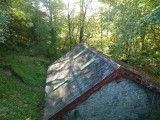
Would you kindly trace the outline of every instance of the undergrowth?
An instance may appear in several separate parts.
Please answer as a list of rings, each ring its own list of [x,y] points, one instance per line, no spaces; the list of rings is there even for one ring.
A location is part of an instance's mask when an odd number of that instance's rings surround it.
[[[40,86],[44,86],[45,85],[46,75],[48,61],[46,59],[42,58],[35,57],[23,56],[22,56],[11,55],[6,57],[4,65],[10,69],[16,73],[14,74],[16,74],[21,77],[24,82],[30,85]]]
[[[15,80],[11,78],[2,71],[0,71],[0,120],[37,120],[41,119],[43,111],[43,105],[44,93],[42,90],[42,92],[31,90],[29,90],[21,86]]]

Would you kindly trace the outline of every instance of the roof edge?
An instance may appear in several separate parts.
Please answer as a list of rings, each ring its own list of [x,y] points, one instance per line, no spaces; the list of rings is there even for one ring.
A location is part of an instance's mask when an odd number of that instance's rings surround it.
[[[119,68],[110,74],[98,83],[93,87],[87,91],[83,94],[68,105],[66,106],[61,110],[49,118],[49,120],[58,120],[68,112],[73,109],[81,103],[88,99],[91,95],[98,91],[104,86],[115,80],[117,83],[122,82],[118,80],[121,78],[121,77],[129,79],[147,88],[156,92],[160,93],[160,86],[155,85],[157,84],[152,83],[149,81],[145,79],[141,76],[123,67],[121,67]]]
[[[154,85],[158,84],[156,85],[159,86],[160,89],[160,84],[156,83],[156,82],[155,78],[151,77],[152,76],[149,77],[144,75],[143,72],[145,71],[141,72],[132,66],[125,63],[119,60],[117,60],[111,57],[106,55],[100,51],[97,50],[93,47],[88,46],[91,50],[96,51],[105,57],[106,57],[111,61],[116,64],[117,64],[117,68],[121,67],[126,69],[142,77],[143,79],[144,80],[150,82],[152,84],[156,84]],[[87,46],[84,42],[83,45]]]
[[[81,103],[88,99],[92,94],[98,91],[105,85],[117,79],[118,77],[119,79],[120,72],[118,68],[117,70],[116,70],[110,74],[98,83],[93,87],[84,93],[79,97],[77,98],[68,105],[66,106],[61,110],[49,118],[49,120],[58,120],[68,112],[73,109]]]
[[[115,80],[116,80],[117,83],[120,82],[119,80],[121,77],[126,78],[135,82],[147,88],[156,92],[160,93],[160,85],[159,85],[155,83],[150,80],[146,79],[144,76],[140,75],[137,71],[133,71],[132,69],[127,69],[129,68],[122,64],[121,64],[115,60],[103,54],[102,52],[98,51],[94,48],[90,47],[83,43],[78,44],[81,45],[85,46],[85,48],[89,48],[89,49],[99,53],[103,56],[108,58],[109,60],[113,62],[113,64],[117,64],[117,69],[107,76],[102,80],[90,89],[88,90],[83,94],[79,97],[77,98],[69,104],[59,111],[49,118],[49,120],[58,120],[68,112],[73,109],[81,103],[88,99],[91,95],[98,91],[104,86]],[[56,62],[55,60],[54,64]]]
[[[160,93],[160,85],[153,82],[149,80],[138,74],[137,73],[127,69],[127,68],[121,66],[120,68],[119,68],[121,72],[121,76],[125,78],[129,79],[136,82],[137,83],[141,84],[143,86],[156,92]]]

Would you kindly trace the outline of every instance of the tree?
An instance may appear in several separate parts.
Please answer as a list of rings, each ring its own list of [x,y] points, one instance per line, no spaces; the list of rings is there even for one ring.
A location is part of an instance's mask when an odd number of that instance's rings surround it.
[[[68,20],[68,35],[70,43],[70,49],[72,49],[72,38],[71,31],[72,33],[71,28],[71,23],[70,10],[70,0],[68,0],[68,11],[67,9],[68,12],[68,16],[67,14]]]
[[[0,1],[0,19],[1,17],[0,22],[0,43],[5,43],[5,42],[9,37],[10,36],[9,29],[8,25],[9,25],[11,19],[10,14],[10,1],[8,1],[2,0],[4,1]]]
[[[87,9],[89,8],[89,4],[91,4],[92,0],[80,0],[80,17],[79,21],[80,27],[79,39],[79,43],[83,42],[84,40],[83,36],[84,37],[85,24],[86,22],[86,17]]]
[[[61,30],[62,28],[61,24],[62,25],[61,21],[62,23],[61,17],[62,19],[62,13],[64,6],[63,2],[60,0],[48,0],[44,2],[45,7],[47,8],[49,25],[50,29],[49,27],[50,30],[49,31],[51,39],[49,40],[51,40],[50,47],[48,49],[49,55],[51,51],[55,57],[56,55],[57,57],[57,50],[58,46],[57,41],[58,34]]]
[[[159,48],[159,41],[160,35],[158,34],[160,29],[159,28],[160,19],[159,18],[159,9],[160,11],[159,5],[157,0],[144,0],[140,1],[136,0],[120,0],[116,1],[110,0],[103,0],[103,2],[105,2],[109,5],[111,9],[108,11],[106,11],[106,22],[108,25],[107,30],[112,34],[109,44],[110,42],[109,48],[110,46],[110,54],[114,57],[118,59],[120,59],[131,64],[137,65],[142,68],[145,69],[151,73],[158,75],[159,63],[157,59],[158,56],[160,55],[158,51],[160,51]]]

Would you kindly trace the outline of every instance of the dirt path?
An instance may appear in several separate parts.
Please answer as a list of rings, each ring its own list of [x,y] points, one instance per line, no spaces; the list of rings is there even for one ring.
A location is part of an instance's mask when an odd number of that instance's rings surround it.
[[[6,74],[14,79],[17,83],[26,88],[32,90],[40,91],[44,91],[45,87],[46,86],[41,86],[29,85],[23,81],[21,77],[14,73],[12,70],[8,69],[3,69],[3,70]]]

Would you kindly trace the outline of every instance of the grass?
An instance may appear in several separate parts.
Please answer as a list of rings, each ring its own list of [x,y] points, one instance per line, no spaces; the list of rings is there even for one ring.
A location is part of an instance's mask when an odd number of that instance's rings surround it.
[[[0,120],[37,120],[41,119],[42,115],[43,106],[44,92],[35,91],[33,90],[29,90],[21,86],[13,79],[8,76],[2,71],[0,71]]]
[[[44,86],[45,85],[47,66],[46,68],[48,61],[46,60],[47,59],[34,57],[24,56],[10,55],[6,57],[5,62],[4,64],[11,69],[19,76],[21,77],[24,82],[30,85],[40,86]]]
[[[1,69],[0,70],[0,120],[38,120],[42,119],[43,114],[44,102],[44,91],[39,91],[31,90],[22,86],[15,80],[5,72]],[[36,86],[43,86],[45,85],[46,77],[47,66],[48,62],[45,58],[41,57],[35,57],[20,55],[13,54],[7,53],[9,54],[4,54],[2,57],[0,54],[0,68],[7,68],[10,69],[17,75],[29,86],[31,85]]]

